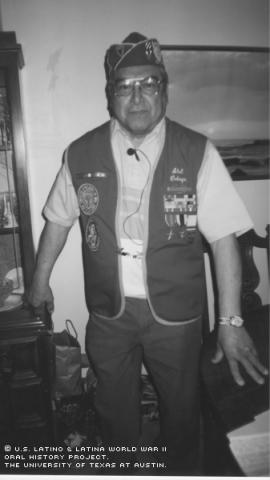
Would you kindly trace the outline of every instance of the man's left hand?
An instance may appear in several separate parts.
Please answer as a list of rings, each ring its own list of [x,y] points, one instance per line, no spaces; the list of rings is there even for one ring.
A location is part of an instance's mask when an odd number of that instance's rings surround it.
[[[260,363],[258,356],[257,351],[252,340],[244,327],[237,328],[237,327],[223,325],[219,325],[217,350],[212,360],[213,364],[220,362],[224,354],[229,364],[230,370],[235,381],[239,386],[243,386],[245,382],[240,372],[239,365],[241,364],[249,375],[253,378],[253,380],[259,384],[264,384],[264,376],[268,375],[268,370]]]

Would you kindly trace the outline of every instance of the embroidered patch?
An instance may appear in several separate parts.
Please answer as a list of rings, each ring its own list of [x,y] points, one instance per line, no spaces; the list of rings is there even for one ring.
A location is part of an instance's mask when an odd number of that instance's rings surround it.
[[[179,183],[182,185],[186,183],[187,182],[187,178],[184,175],[184,169],[182,168],[174,167],[171,172],[170,178],[170,182],[175,183]]]
[[[78,190],[78,198],[79,206],[82,212],[86,215],[92,215],[97,209],[99,202],[99,194],[96,188],[93,184],[87,183],[85,183],[80,186]]]
[[[92,221],[89,218],[85,231],[85,236],[86,242],[89,248],[92,252],[94,252],[98,251],[100,243],[100,239],[97,228],[96,223]]]

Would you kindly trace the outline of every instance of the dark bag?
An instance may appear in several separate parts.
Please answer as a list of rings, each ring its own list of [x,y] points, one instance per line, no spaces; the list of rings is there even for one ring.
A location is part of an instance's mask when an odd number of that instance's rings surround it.
[[[55,351],[55,373],[54,390],[55,398],[58,399],[65,397],[80,395],[83,393],[81,369],[81,348],[77,338],[78,336],[75,328],[71,320],[65,320],[66,329],[59,333],[53,333],[53,339]],[[74,336],[70,333],[70,327],[72,328]]]

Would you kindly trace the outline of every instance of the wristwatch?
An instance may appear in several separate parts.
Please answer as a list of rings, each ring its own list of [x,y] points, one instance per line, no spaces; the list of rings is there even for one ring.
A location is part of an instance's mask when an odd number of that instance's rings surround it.
[[[237,327],[242,327],[244,323],[244,319],[240,316],[236,315],[231,315],[233,316],[225,317],[220,317],[219,320],[219,325],[223,325]]]

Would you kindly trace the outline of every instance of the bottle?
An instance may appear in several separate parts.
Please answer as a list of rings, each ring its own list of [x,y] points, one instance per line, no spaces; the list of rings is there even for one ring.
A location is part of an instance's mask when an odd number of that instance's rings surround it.
[[[12,228],[18,226],[15,216],[13,214],[11,206],[10,198],[6,198],[6,196],[4,196],[5,207],[4,210],[4,222],[5,228]]]

